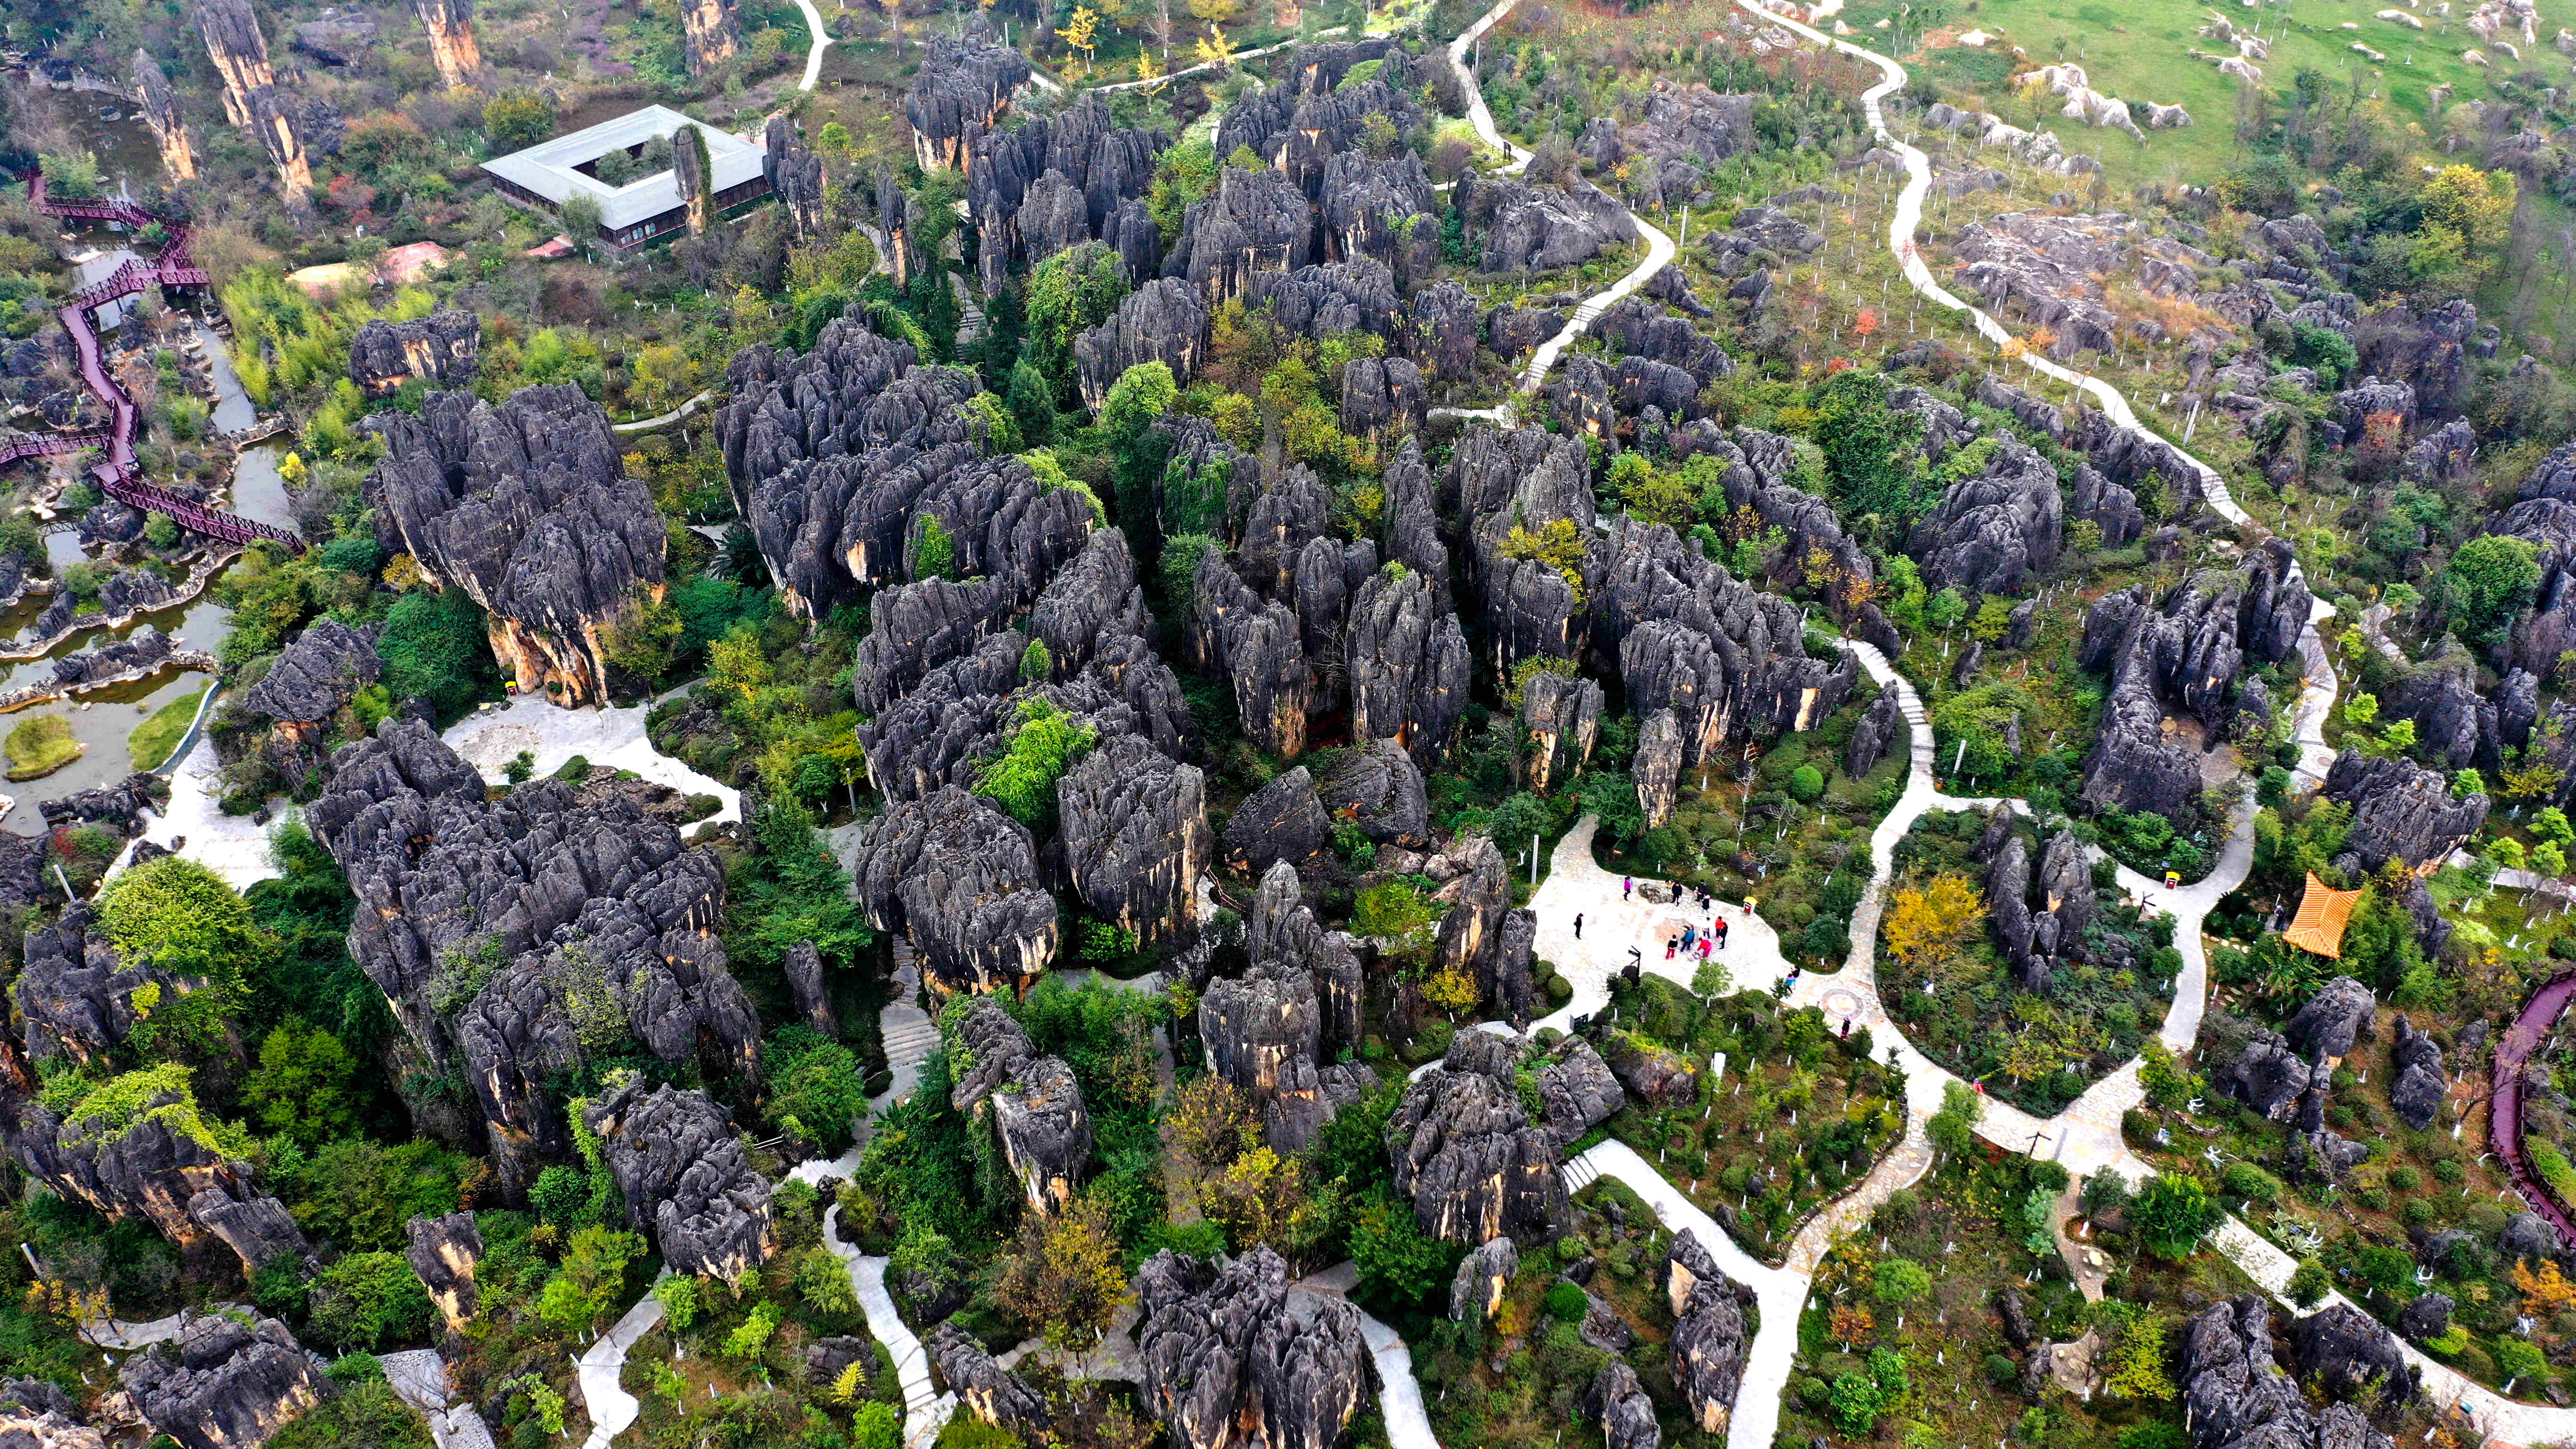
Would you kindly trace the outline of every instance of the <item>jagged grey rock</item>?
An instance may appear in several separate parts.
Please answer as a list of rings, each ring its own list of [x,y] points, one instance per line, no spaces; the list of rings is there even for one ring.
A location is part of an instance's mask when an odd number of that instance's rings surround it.
[[[386,455],[368,475],[364,497],[376,514],[378,542],[389,552],[410,554],[431,582],[460,588],[488,613],[492,649],[522,692],[539,691],[566,707],[599,701],[607,691],[608,667],[597,633],[640,595],[661,597],[667,528],[642,481],[628,476],[604,411],[573,383],[525,388],[496,407],[460,390],[429,393],[417,417],[397,411],[374,414],[366,425],[384,439]]]
[[[1568,1210],[1555,1137],[1545,1128],[1532,1124],[1509,1077],[1467,1067],[1470,1054],[1457,1043],[1485,1033],[1460,1033],[1448,1058],[1409,1083],[1386,1130],[1395,1190],[1411,1201],[1423,1231],[1446,1241],[1480,1244],[1501,1235],[1523,1243],[1548,1240],[1559,1232]]]
[[[930,1359],[958,1400],[983,1421],[1009,1430],[1033,1442],[1053,1421],[1044,1396],[1016,1373],[999,1365],[979,1341],[949,1321],[934,1326],[924,1343]]]
[[[638,1084],[619,1088],[584,1112],[584,1125],[600,1140],[606,1165],[623,1198],[629,1226],[651,1229],[664,1261],[675,1271],[733,1282],[762,1263],[776,1246],[770,1184],[754,1171],[728,1112],[697,1088],[682,1092],[665,1083],[648,1093]]]
[[[1261,1117],[1268,1145],[1282,1153],[1302,1152],[1339,1107],[1338,1090],[1368,1068],[1325,1065],[1358,1043],[1362,983],[1359,962],[1339,933],[1322,929],[1304,903],[1296,868],[1283,861],[1265,872],[1245,931],[1250,967],[1241,978],[1211,981],[1200,1000],[1198,1024],[1212,1071],[1241,1090]]]
[[[118,1377],[136,1412],[156,1430],[188,1449],[258,1449],[287,1424],[320,1403],[314,1357],[304,1350],[284,1324],[263,1316],[246,1324],[227,1314],[213,1313],[187,1319],[176,1342],[166,1342],[130,1356],[118,1368]]]
[[[1137,1274],[1139,1389],[1146,1407],[1176,1445],[1194,1449],[1332,1449],[1373,1383],[1373,1365],[1356,1310],[1338,1298],[1290,1293],[1287,1264],[1264,1244],[1236,1258],[1204,1260],[1165,1250],[1146,1262]]]
[[[484,1246],[472,1212],[459,1212],[436,1217],[417,1215],[408,1220],[406,1259],[440,1312],[447,1331],[459,1331],[479,1311],[479,1289],[476,1274]]]
[[[856,893],[876,930],[905,932],[921,959],[923,984],[942,995],[1022,987],[1046,967],[1058,945],[1057,906],[1041,885],[1035,841],[1026,827],[957,785],[946,785],[917,801],[899,803],[862,831],[854,867]]]
[[[1353,748],[1324,775],[1317,788],[1318,799],[1327,816],[1351,820],[1373,844],[1419,847],[1429,844],[1431,829],[1426,785],[1421,771],[1397,741],[1379,738]]]
[[[347,874],[360,903],[350,930],[350,954],[387,997],[405,1031],[414,1071],[460,1071],[472,1085],[485,1136],[506,1193],[522,1194],[544,1159],[572,1149],[545,1082],[609,1040],[639,1042],[665,1063],[700,1062],[712,1074],[738,1076],[756,1072],[759,1025],[748,998],[729,973],[719,931],[724,875],[714,857],[684,848],[676,830],[623,793],[583,799],[563,780],[540,780],[487,803],[483,779],[420,722],[389,719],[374,738],[341,747],[306,821]]]
[[[2327,800],[2349,804],[2355,812],[2344,849],[2372,873],[2391,860],[2402,861],[2410,871],[2446,857],[2483,826],[2491,799],[2484,792],[2457,797],[2448,777],[2401,758],[2378,758],[2347,749],[2336,756],[2320,794]]]
[[[1278,776],[1242,802],[1228,822],[1223,837],[1228,866],[1242,874],[1266,874],[1277,863],[1301,864],[1313,858],[1329,841],[1332,827],[1320,803],[1310,770],[1300,765]]]
[[[442,309],[421,317],[399,322],[371,318],[354,333],[350,346],[350,376],[372,396],[385,396],[399,389],[405,382],[418,379],[434,387],[457,387],[470,383],[478,372],[481,319],[471,310]]]

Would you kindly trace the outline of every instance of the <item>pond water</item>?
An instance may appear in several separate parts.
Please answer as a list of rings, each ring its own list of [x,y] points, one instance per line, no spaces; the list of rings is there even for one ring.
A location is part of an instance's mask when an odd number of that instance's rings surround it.
[[[50,714],[68,720],[84,752],[77,760],[41,780],[0,783],[0,790],[17,802],[0,821],[0,828],[19,834],[40,834],[46,829],[39,803],[118,782],[135,770],[128,743],[132,730],[165,705],[203,690],[210,678],[200,671],[169,669],[142,680],[0,716],[0,735],[28,720]],[[148,626],[167,632],[181,650],[214,651],[229,631],[229,609],[202,597],[183,608],[147,614],[121,629],[89,629],[76,632],[39,659],[0,664],[0,693],[42,682],[52,677],[54,659],[109,643]],[[258,520],[292,527],[291,509],[278,468],[284,449],[265,443],[242,452],[233,483],[233,508]],[[216,428],[228,432],[250,427],[257,415],[229,362],[222,339],[201,323],[197,333],[208,358],[216,399],[212,414]],[[74,266],[75,285],[89,285],[138,255],[109,232],[92,232],[85,240],[100,252]],[[0,640],[23,640],[51,599],[38,594],[0,613]],[[46,534],[47,554],[57,571],[86,559],[75,531],[67,529]],[[97,310],[102,329],[113,325],[124,303]],[[140,160],[157,168],[157,156],[146,136]]]
[[[88,91],[56,93],[74,132],[97,159],[102,186],[112,192],[122,189],[137,191],[164,182],[157,141],[137,114],[137,105],[131,98]]]

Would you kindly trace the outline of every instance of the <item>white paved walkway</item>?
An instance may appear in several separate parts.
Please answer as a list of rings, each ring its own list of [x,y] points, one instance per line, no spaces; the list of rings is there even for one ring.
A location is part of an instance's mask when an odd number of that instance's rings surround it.
[[[640,1403],[621,1386],[622,1369],[629,1350],[663,1317],[662,1304],[649,1291],[575,1360],[578,1387],[592,1425],[583,1449],[605,1449],[616,1436],[632,1425],[640,1414]]]
[[[1353,1304],[1380,1380],[1381,1414],[1392,1449],[1441,1449],[1427,1416],[1408,1345],[1394,1329]],[[1291,1290],[1347,1300],[1358,1279],[1355,1265],[1347,1261],[1296,1282]]]
[[[906,1402],[905,1443],[908,1449],[928,1449],[957,1407],[956,1395],[936,1392],[925,1347],[902,1319],[884,1281],[888,1259],[865,1255],[841,1238],[837,1230],[837,1203],[825,1209],[822,1240],[846,1265],[872,1335],[893,1357]]]
[[[644,730],[649,707],[564,709],[533,693],[480,708],[444,732],[444,741],[494,785],[506,783],[506,767],[522,751],[533,754],[535,777],[548,776],[577,754],[592,763],[630,771],[646,780],[690,794],[711,794],[723,803],[707,824],[741,820],[739,792],[654,749]]]

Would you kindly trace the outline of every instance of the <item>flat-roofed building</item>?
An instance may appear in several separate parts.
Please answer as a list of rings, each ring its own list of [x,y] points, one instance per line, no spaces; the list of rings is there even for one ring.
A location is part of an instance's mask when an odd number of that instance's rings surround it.
[[[666,106],[654,105],[482,163],[502,196],[555,217],[569,198],[585,193],[597,201],[602,216],[597,241],[619,253],[686,229],[688,208],[672,170],[667,169],[614,186],[597,175],[599,159],[619,150],[637,158],[656,140],[670,140],[684,127],[695,126],[703,133],[710,161],[713,209],[717,213],[768,196],[763,145],[698,121]]]

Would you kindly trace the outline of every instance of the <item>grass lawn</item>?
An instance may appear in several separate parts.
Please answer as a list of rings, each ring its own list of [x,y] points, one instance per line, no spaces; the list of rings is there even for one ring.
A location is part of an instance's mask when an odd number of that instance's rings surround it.
[[[2044,120],[2070,151],[2090,152],[2103,161],[2115,194],[2155,180],[2206,183],[2239,159],[2235,131],[2241,85],[2187,52],[2223,53],[2227,48],[2196,32],[2209,13],[2206,7],[2063,0],[1937,0],[1912,7],[1903,60],[1927,62],[1923,75],[1953,95],[2025,127]],[[2548,44],[2555,25],[2545,25],[2535,46],[2507,37],[2523,53],[2519,63],[2465,29],[2466,4],[2447,20],[2423,10],[2424,31],[2376,18],[2380,0],[2304,0],[2287,8],[2287,26],[2260,67],[2272,110],[2303,68],[2323,72],[2335,97],[2376,94],[2432,139],[2441,129],[2427,93],[2438,84],[2452,84],[2451,107],[2495,96],[2494,80],[2536,70],[2540,85],[2569,85],[2571,63]],[[2147,132],[2145,142],[2043,112],[2004,89],[1966,83],[1980,68],[1938,59],[1957,34],[1977,28],[2023,50],[2033,66],[2061,59],[2083,65],[2094,88],[2130,101],[2185,105],[2196,123],[2188,129]],[[1862,0],[1842,12],[1862,45],[1885,46],[1894,32],[1875,30],[1875,21],[1896,15],[1900,0]],[[2283,22],[2283,7],[2224,9],[2235,24],[2257,24],[2268,39]],[[2461,58],[2472,47],[2486,53],[2492,64],[2481,68]],[[2383,65],[2350,48],[2363,43],[2387,56]]]
[[[169,756],[193,721],[206,691],[201,689],[170,702],[133,730],[129,737],[129,752],[136,770],[147,771],[158,768]]]
[[[0,750],[5,750],[8,763],[7,778],[12,781],[33,780],[52,773],[80,757],[86,747],[73,738],[71,723],[61,716],[47,715],[24,721],[11,730]]]

